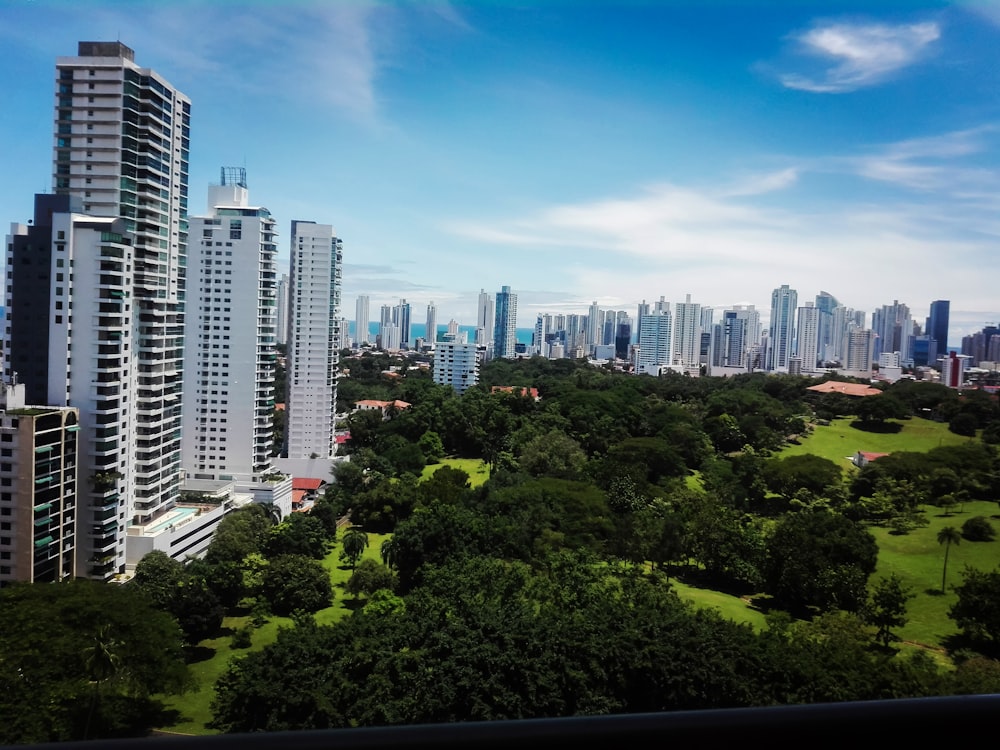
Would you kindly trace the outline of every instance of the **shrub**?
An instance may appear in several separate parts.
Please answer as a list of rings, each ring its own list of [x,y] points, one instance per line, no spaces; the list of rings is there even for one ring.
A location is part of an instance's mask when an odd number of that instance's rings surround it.
[[[976,516],[966,520],[962,527],[962,536],[969,541],[992,541],[995,537],[996,533],[991,523],[984,516]]]
[[[239,628],[234,631],[231,637],[230,645],[232,649],[246,649],[251,647],[252,643],[252,637],[253,627],[248,625]]]

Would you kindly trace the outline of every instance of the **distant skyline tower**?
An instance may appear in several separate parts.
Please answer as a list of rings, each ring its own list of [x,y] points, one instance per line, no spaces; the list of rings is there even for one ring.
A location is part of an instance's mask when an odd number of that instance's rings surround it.
[[[369,318],[370,312],[370,299],[368,295],[359,295],[356,299],[355,332],[355,343],[359,346],[371,343]]]
[[[686,369],[697,369],[700,364],[701,340],[701,304],[691,302],[691,295],[687,294],[684,302],[675,303],[675,312],[673,324],[673,363]]]
[[[589,350],[596,345],[603,342],[600,339],[603,327],[598,303],[595,299],[589,308],[587,319],[586,336],[586,345]]]
[[[670,365],[672,356],[672,316],[668,306],[661,297],[661,302],[656,305],[653,311],[642,316],[639,321],[640,337],[635,365],[636,373],[658,374],[660,367]]]
[[[426,314],[425,333],[424,337],[425,343],[433,347],[437,339],[437,313],[435,304],[432,300],[427,306]]]
[[[496,320],[493,337],[493,348],[494,356],[500,358],[514,358],[516,341],[517,307],[517,294],[511,291],[511,286],[504,285],[496,295]]]
[[[775,289],[772,293],[772,298],[768,342],[768,369],[772,371],[787,371],[794,340],[794,319],[797,306],[797,291],[792,289],[787,284]]]
[[[394,308],[393,315],[393,321],[399,329],[399,348],[410,348],[412,344],[411,331],[411,306],[404,298],[400,298],[398,305]]]
[[[478,300],[477,309],[476,336],[476,343],[484,347],[491,356],[494,350],[492,345],[495,325],[495,302],[493,296],[481,289]]]
[[[308,221],[291,221],[291,277],[293,321],[288,350],[287,450],[289,458],[332,457],[336,451],[334,432],[336,409],[336,373],[338,353],[332,343],[339,338],[339,314],[342,267],[342,241],[336,237],[332,226]]]
[[[819,312],[818,327],[818,363],[823,363],[834,360],[833,353],[836,348],[834,328],[834,311],[841,305],[833,295],[825,291],[821,291],[816,297],[815,306]]]
[[[898,352],[900,361],[903,366],[912,366],[911,341],[913,334],[913,325],[909,306],[894,299],[893,305],[884,305],[872,314],[872,329],[876,335],[874,357],[876,361],[883,352],[891,353]]]
[[[796,339],[795,354],[801,363],[801,372],[806,373],[815,372],[819,354],[819,340],[822,315],[819,309],[811,301],[798,308],[798,318],[796,328]]]
[[[930,305],[930,311],[926,323],[926,330],[923,332],[937,342],[937,352],[944,356],[948,354],[948,343],[950,308],[950,300],[935,300]]]

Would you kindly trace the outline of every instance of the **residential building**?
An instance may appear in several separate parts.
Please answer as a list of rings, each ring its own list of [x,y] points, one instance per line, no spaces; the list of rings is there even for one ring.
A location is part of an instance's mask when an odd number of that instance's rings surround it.
[[[78,410],[66,407],[26,407],[24,383],[0,383],[0,576],[0,588],[15,582],[46,583],[67,580],[86,573],[86,558],[78,559],[80,536],[102,534],[110,538],[109,550],[116,546],[120,523],[117,502],[100,519],[80,511],[78,497]]]
[[[32,225],[13,225],[7,240],[8,283],[6,292],[5,381],[23,383],[26,403],[77,408],[79,421],[78,504],[80,563],[78,575],[106,579],[126,570],[126,525],[146,523],[163,510],[139,492],[158,485],[159,474],[149,477],[136,462],[137,447],[158,434],[157,425],[148,423],[150,413],[164,413],[159,404],[144,404],[149,373],[142,370],[135,353],[143,344],[135,294],[133,246],[121,218],[87,216],[70,210],[78,201],[70,195],[37,195]],[[182,382],[172,373],[157,391],[159,399],[176,404]],[[167,444],[165,471],[172,472],[172,443]]]
[[[481,289],[479,294],[477,308],[476,343],[485,347],[490,356],[493,352],[493,336],[496,323],[495,309],[495,302],[492,296]]]
[[[819,356],[819,347],[821,328],[821,321],[823,321],[823,313],[811,302],[806,302],[804,306],[798,308],[798,318],[796,328],[796,338],[795,353],[801,362],[802,372],[807,373],[815,372]]]
[[[359,295],[356,300],[355,333],[355,344],[359,347],[371,343],[369,328],[369,314],[370,298],[366,295]]]
[[[400,299],[399,304],[394,307],[392,320],[399,330],[399,346],[396,348],[410,348],[412,344],[411,331],[411,305],[404,299]]]
[[[940,359],[942,377],[941,382],[948,387],[956,389],[961,388],[965,382],[965,372],[971,358],[967,355],[960,355],[952,351]]]
[[[475,343],[469,343],[446,336],[444,340],[437,343],[434,354],[433,381],[438,384],[451,386],[460,396],[469,388],[478,383],[482,347]]]
[[[910,311],[907,305],[894,300],[893,305],[884,305],[872,314],[872,329],[876,335],[875,350],[874,354],[876,358],[883,352],[899,352],[902,366],[912,366],[911,341],[913,334],[913,325]]]
[[[187,308],[185,341],[183,464],[187,478],[208,480],[231,479],[248,480],[271,471],[277,327],[276,268],[277,242],[276,223],[267,208],[250,204],[245,168],[222,168],[220,183],[209,187],[207,214],[190,218]]]
[[[601,335],[603,331],[603,320],[599,306],[595,299],[589,309],[586,326],[586,339],[585,344],[588,350],[597,345],[603,343],[601,339]]]
[[[672,363],[693,374],[698,374],[700,367],[701,339],[701,306],[697,303],[692,303],[690,294],[688,294],[684,303],[679,302],[675,304],[675,313],[673,323],[673,356]]]
[[[873,330],[860,328],[853,328],[847,333],[844,348],[844,354],[843,369],[851,373],[858,373],[860,377],[870,375],[874,361],[875,341],[876,337]]]
[[[342,241],[336,237],[332,226],[308,221],[293,221],[291,225],[291,282],[292,292],[291,329],[288,350],[288,398],[286,406],[288,458],[333,457],[336,449],[334,433],[336,406],[336,383],[338,352],[334,345],[338,337],[339,313],[342,266]]]
[[[436,307],[433,301],[428,304],[426,313],[425,334],[424,338],[426,343],[432,348],[434,347],[437,339],[437,326]]]
[[[726,369],[733,368],[745,371],[751,369],[750,348],[759,345],[761,326],[759,313],[754,306],[737,306],[723,311],[722,320],[716,328],[712,348],[712,358],[710,364],[713,369],[721,368]]]
[[[834,321],[834,310],[841,306],[838,300],[831,294],[822,290],[816,297],[815,306],[818,312],[818,347],[817,352],[819,364],[836,361],[833,355],[835,344]]]
[[[289,284],[289,279],[287,274],[281,274],[277,284],[276,307],[276,341],[278,345],[283,346],[287,344],[288,334]],[[283,394],[279,394],[279,397],[283,398]]]
[[[177,500],[184,474],[181,463],[181,382],[183,374],[185,285],[191,101],[154,70],[136,65],[133,50],[119,42],[79,42],[77,56],[57,58],[53,176],[55,194],[77,197],[87,215],[123,219],[124,229],[115,233],[132,237],[132,281],[126,313],[138,319],[138,334],[127,357],[137,366],[135,383],[129,392],[137,433],[134,453],[129,458],[135,478],[135,519],[138,523],[164,512]]]
[[[511,286],[502,286],[501,291],[496,294],[496,319],[493,336],[493,352],[495,357],[502,358],[513,358],[515,354],[517,313],[517,294],[511,291]]]
[[[789,359],[793,353],[794,333],[794,318],[797,305],[797,291],[792,289],[787,285],[783,285],[772,292],[771,313],[770,317],[768,341],[768,370],[787,372]]]
[[[635,368],[636,374],[659,374],[660,369],[670,365],[672,358],[672,317],[668,304],[663,303],[662,297],[661,304],[657,304],[654,309],[639,320],[639,332],[640,342],[637,349]]]
[[[931,303],[924,333],[936,342],[936,351],[946,356],[948,350],[948,343],[950,304],[950,300],[936,300]],[[936,360],[931,360],[932,364]]]

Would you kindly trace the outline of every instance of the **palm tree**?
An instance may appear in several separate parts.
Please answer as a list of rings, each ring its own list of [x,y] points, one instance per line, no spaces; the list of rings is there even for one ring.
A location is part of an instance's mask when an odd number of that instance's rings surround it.
[[[268,519],[271,521],[272,525],[277,525],[281,523],[282,519],[282,513],[280,507],[274,502],[264,504],[264,505]]]
[[[84,732],[84,740],[87,737],[95,710],[100,702],[100,690],[102,683],[116,676],[120,668],[121,660],[118,652],[121,642],[114,638],[109,625],[102,625],[95,635],[91,646],[85,648],[83,653],[88,677],[93,685],[93,691],[90,708]]]
[[[950,548],[952,544],[958,545],[961,541],[961,534],[955,527],[947,526],[941,529],[937,535],[937,541],[941,544],[945,544],[945,553],[943,570],[941,592],[945,593],[947,567]]]
[[[352,570],[356,568],[357,563],[360,559],[368,545],[368,535],[359,528],[353,527],[345,532],[342,543],[343,547],[341,557],[350,563]]]
[[[398,544],[391,538],[387,538],[382,543],[380,547],[380,553],[383,564],[387,567],[391,569],[396,567],[398,560]]]

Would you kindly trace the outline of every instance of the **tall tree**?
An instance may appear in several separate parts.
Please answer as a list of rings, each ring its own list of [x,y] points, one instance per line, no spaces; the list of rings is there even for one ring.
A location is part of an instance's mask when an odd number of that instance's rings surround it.
[[[875,584],[866,607],[862,611],[862,619],[868,624],[877,628],[876,639],[887,650],[892,642],[901,640],[892,630],[906,624],[906,602],[914,596],[909,589],[903,586],[902,581],[898,575],[894,573],[887,578],[882,578]]]
[[[946,578],[948,561],[951,544],[959,545],[961,542],[961,533],[955,527],[949,526],[945,526],[937,533],[937,542],[945,546],[945,552],[943,568],[941,592],[945,594],[946,588]]]
[[[356,568],[357,564],[368,545],[368,535],[359,528],[354,527],[347,530],[344,535],[342,545],[341,559],[351,564],[352,570]]]

